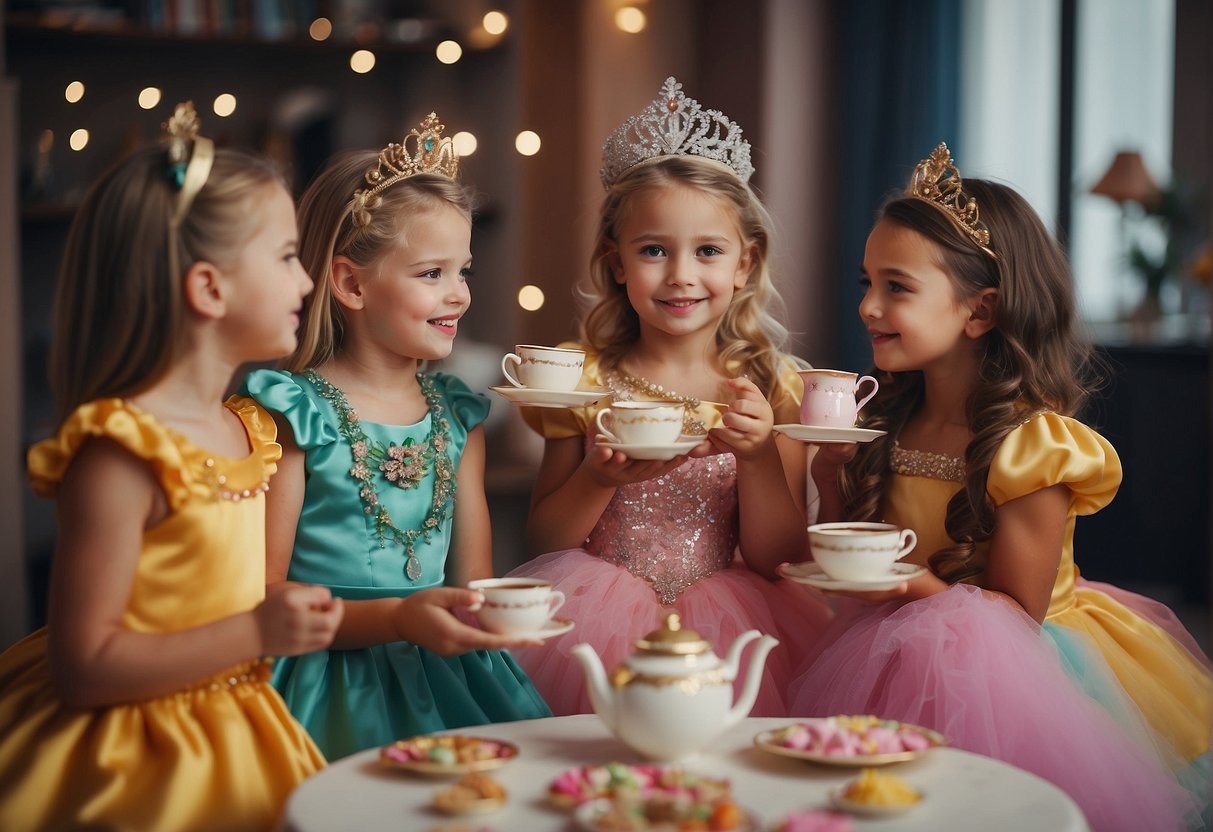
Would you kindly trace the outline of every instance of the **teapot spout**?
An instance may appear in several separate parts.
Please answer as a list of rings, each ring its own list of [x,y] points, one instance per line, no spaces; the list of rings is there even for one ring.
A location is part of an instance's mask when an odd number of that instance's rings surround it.
[[[582,642],[574,646],[571,652],[583,668],[586,688],[594,711],[613,733],[616,727],[614,692],[607,678],[605,670],[599,657],[590,644]]]
[[[780,642],[770,635],[762,635],[751,657],[743,688],[736,702],[725,718],[725,727],[731,726],[747,716],[755,703],[762,677],[762,672],[769,652]],[[729,655],[730,660],[734,660],[733,650],[740,654],[740,647],[752,639],[745,638],[751,633],[746,633],[739,637]]]

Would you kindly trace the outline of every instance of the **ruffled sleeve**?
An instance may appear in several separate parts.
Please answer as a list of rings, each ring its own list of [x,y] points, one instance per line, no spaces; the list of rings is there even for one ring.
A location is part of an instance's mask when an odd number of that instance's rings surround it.
[[[526,424],[546,439],[561,439],[585,435],[591,422],[602,404],[596,404],[589,407],[565,408],[550,408],[524,407],[520,408],[521,416]],[[584,350],[586,354],[582,375],[578,387],[582,389],[604,388],[597,354],[578,342],[569,341],[558,344],[558,348]]]
[[[337,442],[338,434],[331,415],[323,412],[318,405],[316,399],[302,388],[307,383],[302,378],[285,371],[271,370],[255,370],[247,376],[241,388],[240,393],[253,399],[265,409],[281,414],[291,429],[296,445],[305,450]]]
[[[472,391],[459,377],[445,373],[434,373],[432,377],[436,386],[442,393],[447,402],[453,418],[468,432],[486,420],[492,404],[483,394]]]
[[[1036,416],[1007,435],[992,461],[987,482],[987,491],[996,506],[1056,484],[1065,484],[1072,493],[1071,501],[1076,513],[1082,515],[1092,514],[1110,503],[1118,489],[1122,478],[1122,467],[1116,451],[1104,437],[1077,420],[1047,411]]]
[[[277,441],[277,426],[270,414],[249,396],[232,395],[225,402],[225,406],[240,418],[246,429],[253,452],[259,457],[265,470],[265,479],[271,477],[277,470],[277,461],[282,457],[282,447]]]
[[[190,485],[187,465],[179,446],[153,416],[117,398],[110,398],[93,401],[80,406],[64,421],[56,435],[34,445],[27,454],[27,468],[33,490],[42,497],[53,498],[75,455],[88,439],[103,437],[108,438],[135,456],[148,462],[174,510],[178,509],[190,496]]]

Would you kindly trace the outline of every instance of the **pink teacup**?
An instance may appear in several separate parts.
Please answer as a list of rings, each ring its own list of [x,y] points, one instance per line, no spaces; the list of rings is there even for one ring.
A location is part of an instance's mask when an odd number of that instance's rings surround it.
[[[822,427],[850,428],[855,426],[859,410],[877,393],[879,385],[876,379],[871,376],[859,377],[856,373],[834,370],[815,369],[798,371],[804,383],[804,391],[800,413],[801,424]],[[856,398],[859,388],[866,382],[871,382],[872,390],[857,403]]]

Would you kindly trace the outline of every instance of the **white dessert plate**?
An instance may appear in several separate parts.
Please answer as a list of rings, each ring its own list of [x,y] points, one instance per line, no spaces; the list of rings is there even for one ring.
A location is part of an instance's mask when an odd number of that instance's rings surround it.
[[[921,576],[928,571],[926,567],[911,563],[899,562],[894,563],[889,573],[868,579],[844,581],[829,577],[818,564],[810,561],[795,564],[785,563],[777,566],[777,573],[786,578],[795,582],[811,585],[820,589],[846,591],[881,591],[895,588],[899,583]]]
[[[445,796],[445,792],[441,792],[434,797],[433,805],[436,809],[447,814],[465,816],[484,814],[498,811],[506,805],[507,799],[503,797],[494,797],[465,800],[453,800]]]
[[[852,814],[874,818],[883,818],[897,816],[922,804],[925,795],[919,791],[919,800],[911,803],[887,805],[867,804],[850,800],[844,796],[844,788],[840,787],[829,790],[829,798],[834,807]]]
[[[850,443],[868,443],[888,432],[854,427],[848,428],[814,426],[798,424],[776,424],[774,430],[797,441],[821,444]]]
[[[551,618],[539,629],[532,632],[521,632],[511,634],[514,638],[543,640],[564,634],[574,629],[575,624],[571,619]]]
[[[908,761],[918,758],[931,748],[845,756],[840,754],[830,754],[798,749],[781,744],[777,739],[783,729],[775,729],[758,733],[753,739],[756,748],[771,754],[814,763],[846,768],[879,766]],[[927,737],[932,743],[931,747],[946,746],[949,742],[944,736],[933,730],[902,723],[906,728],[911,728]],[[809,723],[814,720],[802,720]]]
[[[603,441],[596,442],[599,445],[620,451],[637,460],[669,460],[687,454],[700,443],[681,440],[673,443],[663,444],[632,444]]]
[[[502,385],[488,388],[514,404],[525,406],[560,408],[587,406],[611,395],[609,390],[547,390],[535,388],[521,388]]]
[[[620,827],[605,825],[602,821],[612,810],[612,798],[600,798],[582,804],[574,810],[574,818],[578,829],[582,832],[603,832]],[[759,822],[751,812],[742,807],[742,813],[741,824],[736,828],[736,832],[757,832],[760,828]],[[672,824],[669,828],[675,828]],[[634,828],[646,828],[638,826]]]
[[[380,763],[385,767],[401,769],[421,774],[445,776],[464,774],[475,771],[486,771],[500,767],[516,759],[520,750],[515,744],[503,741],[463,735],[425,735],[397,741],[380,749]],[[439,762],[428,759],[428,752],[435,746],[446,746],[456,750],[483,742],[492,742],[497,749],[497,754],[492,757],[447,763]],[[415,751],[427,755],[427,759],[404,759],[404,751]]]

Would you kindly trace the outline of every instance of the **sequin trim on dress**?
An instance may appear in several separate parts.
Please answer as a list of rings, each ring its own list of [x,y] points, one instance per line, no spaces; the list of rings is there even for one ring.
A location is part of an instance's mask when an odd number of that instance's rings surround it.
[[[890,468],[895,473],[906,476],[913,476],[953,482],[964,482],[966,472],[965,461],[961,458],[939,453],[907,449],[902,448],[895,439],[890,460]]]

